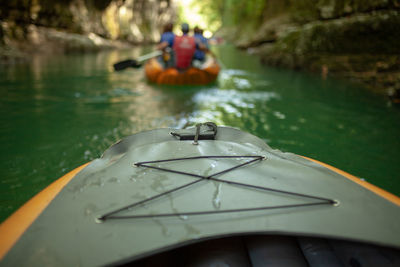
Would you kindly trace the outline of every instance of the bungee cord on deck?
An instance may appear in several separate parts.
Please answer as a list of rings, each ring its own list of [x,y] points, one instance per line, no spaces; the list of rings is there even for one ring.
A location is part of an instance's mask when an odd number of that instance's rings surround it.
[[[199,179],[145,199],[122,207],[102,215],[97,219],[102,222],[111,219],[137,219],[161,217],[188,216],[229,213],[265,210],[290,208],[311,206],[320,205],[334,205],[338,203],[334,200],[316,196],[287,191],[266,187],[230,181],[225,179],[215,178],[215,177],[232,171],[239,168],[249,165],[253,163],[262,161],[266,157],[262,156],[250,156],[246,155],[240,156],[212,156],[201,156],[181,158],[165,159],[161,160],[138,162],[133,165],[137,167],[142,167],[183,175],[189,176]],[[318,202],[282,205],[269,206],[253,207],[232,209],[197,211],[188,211],[168,213],[149,214],[129,215],[115,215],[118,213],[138,206],[193,185],[203,180],[208,180],[243,187],[249,189],[258,189],[258,190],[274,192],[318,200]],[[194,160],[197,159],[252,159],[245,162],[219,172],[207,176],[176,170],[168,169],[157,166],[153,166],[148,164],[171,162],[187,160]]]

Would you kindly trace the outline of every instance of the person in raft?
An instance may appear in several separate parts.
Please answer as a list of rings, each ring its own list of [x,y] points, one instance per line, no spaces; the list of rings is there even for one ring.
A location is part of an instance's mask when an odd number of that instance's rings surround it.
[[[194,54],[196,49],[196,45],[195,38],[191,36],[188,35],[189,31],[189,25],[186,23],[181,24],[182,36],[176,36],[174,41],[173,48],[174,54],[175,52],[176,68],[180,71],[181,71],[185,70],[191,66],[192,60]]]
[[[173,67],[175,66],[175,57],[172,50],[175,38],[175,34],[172,32],[173,28],[173,24],[172,23],[169,23],[165,24],[163,29],[163,33],[161,36],[160,42],[157,47],[157,49],[162,50],[163,54],[161,58],[164,64],[165,69],[166,68]]]
[[[195,66],[199,66],[203,64],[205,60],[205,54],[209,49],[208,41],[206,37],[203,36],[203,30],[196,26],[193,31],[194,31],[194,36],[196,43],[196,50],[193,57],[193,65]]]

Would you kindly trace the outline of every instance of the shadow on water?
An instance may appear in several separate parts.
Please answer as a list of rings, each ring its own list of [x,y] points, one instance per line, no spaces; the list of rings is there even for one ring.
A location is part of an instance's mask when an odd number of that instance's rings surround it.
[[[329,78],[324,80],[314,75],[270,68],[260,66],[256,58],[229,46],[222,46],[215,49],[223,68],[216,83],[208,86],[189,86],[179,87],[157,86],[147,82],[141,69],[129,69],[114,73],[111,68],[113,63],[149,52],[152,48],[142,48],[120,51],[108,51],[95,54],[66,55],[50,57],[37,56],[27,65],[0,66],[0,117],[2,124],[0,131],[2,179],[0,185],[0,221],[6,217],[27,200],[53,181],[70,170],[101,155],[104,150],[121,138],[139,131],[162,127],[181,127],[199,122],[210,121],[239,128],[252,133],[265,140],[271,147],[311,157],[335,166],[367,180],[400,196],[400,165],[398,161],[400,150],[399,109],[388,106],[385,99],[348,83]]]

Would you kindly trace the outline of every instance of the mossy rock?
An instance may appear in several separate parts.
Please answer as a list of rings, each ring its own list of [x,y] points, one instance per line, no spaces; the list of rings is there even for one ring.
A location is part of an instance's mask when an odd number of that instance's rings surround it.
[[[324,19],[334,19],[359,13],[371,12],[375,10],[386,10],[398,8],[400,7],[400,0],[294,0],[290,2],[290,12],[293,20],[300,23],[306,23],[317,20]]]
[[[289,29],[277,42],[275,49],[298,54],[313,53],[330,53],[334,54],[353,53],[370,53],[389,54],[398,53],[400,45],[400,33],[398,30],[400,27],[400,11],[383,11],[368,15],[359,15],[351,17],[328,21],[318,21],[306,24],[300,27]]]

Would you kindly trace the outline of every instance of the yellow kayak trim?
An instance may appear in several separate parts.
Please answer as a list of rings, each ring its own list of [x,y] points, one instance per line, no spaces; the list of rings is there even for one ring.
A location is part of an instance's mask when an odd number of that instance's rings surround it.
[[[337,173],[352,181],[369,190],[373,192],[383,198],[399,206],[400,206],[400,198],[395,195],[384,190],[374,185],[360,179],[346,172],[332,166],[319,161],[314,159],[303,156],[301,157],[319,164]]]
[[[0,225],[0,234],[1,238],[0,247],[0,261],[28,228],[51,202],[66,185],[89,163],[87,163],[71,171],[52,183],[47,187],[31,199],[10,216],[9,218]]]

